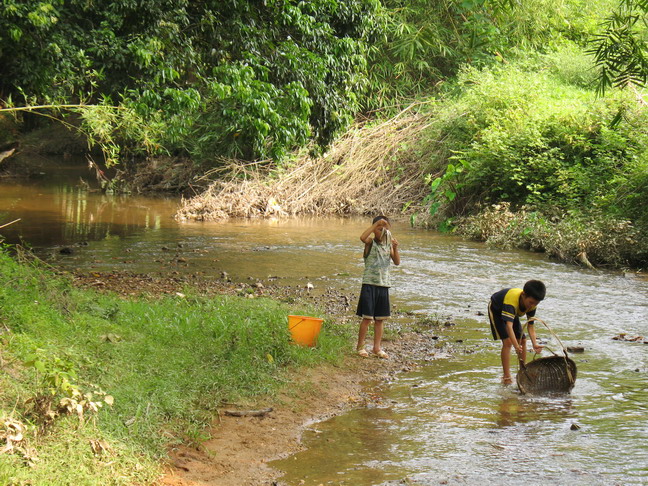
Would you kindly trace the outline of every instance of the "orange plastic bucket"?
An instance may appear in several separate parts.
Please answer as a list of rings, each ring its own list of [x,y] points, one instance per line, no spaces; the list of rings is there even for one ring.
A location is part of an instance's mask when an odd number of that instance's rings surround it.
[[[306,316],[288,315],[288,325],[293,341],[299,344],[312,347],[316,345],[317,340],[323,320],[324,319]]]

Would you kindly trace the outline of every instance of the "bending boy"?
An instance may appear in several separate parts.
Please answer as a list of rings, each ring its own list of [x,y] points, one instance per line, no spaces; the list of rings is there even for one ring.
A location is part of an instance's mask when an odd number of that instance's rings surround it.
[[[391,284],[390,273],[390,260],[399,266],[400,260],[397,240],[391,236],[389,220],[384,216],[377,216],[373,221],[372,225],[361,234],[360,238],[364,245],[364,259],[365,265],[360,296],[357,309],[357,315],[362,317],[356,350],[360,356],[367,357],[369,353],[363,348],[369,324],[374,319],[374,334],[373,353],[382,358],[388,358],[388,356],[381,348],[384,320],[390,316],[389,288]]]
[[[507,384],[513,383],[510,371],[510,360],[511,348],[515,349],[519,359],[524,362],[526,358],[526,337],[522,332],[522,328],[519,317],[526,315],[528,319],[535,316],[536,307],[545,298],[546,290],[544,283],[538,280],[531,280],[526,282],[523,288],[507,288],[499,291],[491,296],[488,309],[492,334],[494,339],[502,341],[501,358],[503,373],[502,383]],[[534,352],[541,353],[542,347],[537,344],[535,329],[532,321],[527,324]]]

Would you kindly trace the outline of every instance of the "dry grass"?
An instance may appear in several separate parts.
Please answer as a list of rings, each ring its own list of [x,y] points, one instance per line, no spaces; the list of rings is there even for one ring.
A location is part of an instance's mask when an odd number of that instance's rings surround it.
[[[231,163],[225,167],[226,176],[214,183],[201,195],[184,201],[176,217],[181,220],[214,220],[236,217],[245,218],[303,214],[320,215],[341,215],[414,211],[429,191],[424,184],[421,164],[412,149],[430,121],[429,116],[415,113],[412,105],[394,117],[379,124],[354,125],[325,155],[315,158],[304,155],[291,164],[269,169],[260,164]]]

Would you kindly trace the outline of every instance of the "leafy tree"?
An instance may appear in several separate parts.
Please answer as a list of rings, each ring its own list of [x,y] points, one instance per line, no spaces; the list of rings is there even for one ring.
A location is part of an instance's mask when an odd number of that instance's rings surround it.
[[[383,0],[387,13],[387,27],[379,42],[371,51],[370,72],[375,99],[367,100],[373,107],[391,104],[397,97],[413,97],[430,92],[434,86],[454,77],[463,64],[467,63],[477,67],[509,62],[518,57],[527,57],[532,52],[548,52],[565,43],[584,45],[614,0],[598,0],[594,2],[583,0],[562,1],[548,0],[527,0],[523,2],[512,0]]]
[[[269,157],[280,158],[288,151],[312,140],[323,147],[352,120],[366,87],[367,49],[381,28],[379,0],[206,0],[198,3],[185,0],[117,0],[109,2],[90,2],[83,0],[5,0],[0,16],[0,60],[5,74],[0,81],[0,97],[12,103],[23,97],[26,103],[86,103],[105,107],[92,113],[92,126],[98,126],[98,114],[111,112],[103,126],[113,128],[112,140],[137,144],[140,133],[128,132],[133,123],[123,123],[119,115],[138,116],[151,128],[147,133],[156,141],[140,145],[203,158],[225,155],[253,159]],[[122,110],[107,109],[118,105]]]
[[[620,0],[618,8],[609,15],[601,25],[603,31],[594,37],[589,52],[594,55],[595,61],[599,71],[597,90],[600,95],[611,87],[623,87],[633,85],[645,86],[648,76],[648,65],[646,20],[648,19],[648,1],[642,0]]]

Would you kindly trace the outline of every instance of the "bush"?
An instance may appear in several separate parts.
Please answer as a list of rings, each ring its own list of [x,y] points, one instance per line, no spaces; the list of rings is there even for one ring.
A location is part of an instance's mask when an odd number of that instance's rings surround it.
[[[429,175],[431,213],[446,226],[456,218],[481,212],[479,238],[495,242],[489,231],[498,233],[504,212],[494,219],[481,209],[488,205],[506,203],[507,214],[524,226],[528,223],[526,213],[552,216],[555,223],[564,219],[561,227],[552,224],[551,231],[561,229],[554,237],[545,230],[542,245],[535,245],[525,236],[523,246],[538,247],[569,261],[585,251],[591,260],[608,264],[640,264],[646,256],[640,246],[648,237],[648,219],[645,215],[648,159],[648,114],[631,91],[617,91],[604,99],[596,99],[593,92],[583,87],[587,62],[572,63],[572,70],[567,70],[569,60],[579,56],[567,48],[558,53],[506,66],[486,69],[464,68],[454,94],[435,107],[428,138],[439,140],[439,148],[430,154],[430,167],[438,166],[438,156],[446,158],[446,169]],[[536,67],[563,66],[551,74]],[[472,222],[461,230],[470,235],[474,229]],[[483,232],[486,222],[494,224],[494,228]],[[604,242],[597,232],[610,236]],[[563,234],[568,241],[575,244],[558,241]],[[583,238],[575,237],[581,231]]]
[[[561,261],[595,266],[606,265],[615,267],[628,266],[640,267],[648,261],[648,240],[630,221],[613,219],[608,216],[577,213],[572,213],[548,216],[540,212],[522,208],[514,213],[507,202],[490,206],[475,214],[455,220],[455,232],[462,236],[485,242],[490,245],[502,248],[518,248],[542,252]]]

